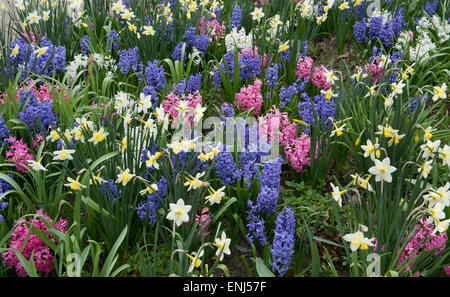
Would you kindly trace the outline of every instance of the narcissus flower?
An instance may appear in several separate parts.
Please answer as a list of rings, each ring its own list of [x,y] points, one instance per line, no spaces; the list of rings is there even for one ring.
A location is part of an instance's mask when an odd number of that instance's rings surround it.
[[[340,127],[339,127],[335,124],[333,122],[333,124],[335,128],[330,134],[330,137],[333,137],[334,135],[341,136],[343,133],[343,128],[347,125],[345,124]]]
[[[144,26],[143,29],[144,29],[143,34],[149,36],[154,36],[156,32],[153,28],[152,26]]]
[[[427,159],[431,157],[433,157],[434,153],[436,153],[438,150],[441,143],[440,139],[433,142],[432,143],[429,139],[427,142],[427,143],[420,146],[421,150],[423,153],[422,157],[425,159]]]
[[[202,258],[204,254],[204,252],[202,249],[200,253],[197,253],[193,252],[192,255],[188,254],[186,254],[187,256],[191,261],[191,263],[188,270],[188,273],[192,272],[194,268],[199,268],[202,263],[201,257]]]
[[[375,179],[377,182],[381,181],[385,181],[389,183],[392,182],[392,175],[390,175],[398,169],[394,168],[396,167],[390,166],[390,161],[389,156],[382,160],[384,161],[379,161],[378,159],[374,159],[375,165],[369,169],[369,172],[374,175],[375,175]]]
[[[447,93],[446,95],[447,89],[447,87],[445,83],[441,86],[443,87],[433,87],[434,95],[432,98],[432,99],[434,102],[438,100],[439,99],[446,99],[447,97]]]
[[[285,52],[289,49],[289,45],[288,43],[290,42],[287,42],[280,44],[278,52]]]
[[[148,168],[152,168],[159,169],[159,164],[156,162],[163,153],[161,152],[156,152],[153,156],[148,150],[147,154],[148,160],[146,161],[146,165]]]
[[[369,246],[374,246],[374,238],[370,239],[364,237],[364,234],[360,231],[358,231],[358,232],[345,235],[343,238],[345,241],[350,242],[350,248],[353,252],[359,249],[363,250],[367,250]]]
[[[259,23],[262,18],[263,18],[265,14],[263,13],[262,8],[255,8],[255,10],[251,13],[252,17],[253,20],[258,22]]]
[[[190,211],[192,206],[188,205],[185,205],[183,200],[179,199],[176,204],[172,203],[169,204],[170,210],[166,218],[173,221],[176,225],[178,227],[184,222],[188,222],[189,220],[188,212]]]
[[[433,231],[432,235],[436,234],[437,232],[442,233],[446,232],[448,228],[450,223],[450,219],[446,219],[448,220],[441,221],[437,221],[435,226],[435,230]]]
[[[366,143],[366,145],[361,145],[361,147],[364,151],[364,157],[370,157],[373,161],[375,158],[375,154],[380,145],[378,143],[378,139],[377,137],[374,145],[371,141],[371,140],[368,139]]]
[[[130,169],[127,169],[123,171],[119,168],[120,172],[118,175],[117,181],[116,182],[118,183],[122,183],[123,187],[124,186],[136,175],[131,173],[130,174]]]
[[[151,185],[146,187],[147,188],[141,191],[140,192],[141,195],[150,195],[154,192],[159,190],[158,184],[154,183],[152,184]]]
[[[330,184],[331,186],[333,191],[332,194],[333,199],[338,203],[341,208],[342,206],[342,195],[347,192],[347,190],[341,191],[340,191],[339,187],[333,185],[335,184],[331,183]]]
[[[216,238],[215,241],[214,246],[216,246],[218,248],[215,255],[218,256],[220,255],[220,260],[218,261],[222,261],[224,256],[224,254],[231,255],[231,252],[229,247],[230,245],[231,239],[226,237],[225,231],[223,231],[221,237],[222,238]]]
[[[55,130],[52,130],[46,138],[46,140],[52,140],[50,141],[54,142],[60,139],[59,130],[59,129]]]
[[[429,161],[425,161],[423,165],[419,165],[418,163],[418,171],[421,175],[419,176],[425,179],[427,178],[432,168],[431,163],[432,165],[433,160],[427,160]]]
[[[190,175],[189,174],[190,178],[186,177],[187,182],[185,182],[184,186],[189,186],[188,191],[189,191],[192,189],[196,190],[197,189],[205,185],[206,184],[199,179],[205,175],[205,172],[201,172],[203,173],[197,173],[195,177],[195,178]]]
[[[394,96],[398,94],[402,94],[403,92],[403,88],[407,85],[402,82],[398,82],[400,83],[395,83],[391,84],[392,90],[392,96]]]
[[[95,132],[94,133],[93,137],[88,140],[89,142],[93,142],[94,145],[99,143],[103,141],[109,134],[108,132],[104,132],[104,128],[102,127],[99,131]]]
[[[428,202],[428,207],[431,208],[435,206],[437,204],[441,204],[445,206],[446,207],[450,206],[450,183],[448,182],[447,181],[446,185],[435,190],[432,187],[427,194],[423,196],[424,200]]]
[[[11,52],[10,57],[13,58],[14,58],[19,54],[20,46],[19,44],[16,44],[14,48],[11,49]]]
[[[222,199],[225,195],[224,190],[225,190],[225,186],[217,190],[217,191],[210,187],[209,186],[208,192],[211,194],[206,197],[206,199],[209,201],[211,205],[216,204],[220,204],[220,203]]]
[[[62,160],[60,161],[69,160],[73,160],[72,154],[76,153],[75,152],[75,150],[71,150],[61,149],[63,150],[59,150],[52,153],[56,156],[54,156],[53,160]]]
[[[357,174],[355,175],[351,175],[351,176],[353,179],[353,185],[357,184],[359,186],[364,189],[369,191],[370,192],[374,192],[373,188],[372,187],[369,182],[371,175],[370,175],[365,179],[364,179]]]
[[[86,186],[82,185],[79,181],[80,176],[77,176],[76,180],[71,179],[73,178],[68,177],[67,180],[70,182],[67,184],[64,185],[71,188],[71,190],[77,191],[86,188]]]
[[[41,171],[39,170],[46,171],[47,171],[47,169],[41,165],[42,157],[40,160],[36,162],[35,160],[27,160],[28,163],[32,170],[37,171]]]
[[[450,145],[449,147],[446,143],[443,148],[439,148],[438,152],[439,154],[439,158],[441,158],[444,166],[446,165],[450,167]]]
[[[329,100],[333,98],[338,96],[338,94],[332,93],[334,92],[330,89],[326,91],[325,90],[321,90],[321,93],[324,94],[325,94],[325,99],[328,100]]]

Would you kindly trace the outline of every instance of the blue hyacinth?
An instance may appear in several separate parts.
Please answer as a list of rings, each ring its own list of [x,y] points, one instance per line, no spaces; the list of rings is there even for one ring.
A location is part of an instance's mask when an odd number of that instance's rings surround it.
[[[276,221],[275,234],[273,242],[271,249],[272,259],[268,260],[272,268],[272,271],[278,273],[279,276],[283,276],[288,270],[292,260],[292,256],[294,251],[295,239],[295,218],[292,209],[288,206],[284,211],[278,214]]]

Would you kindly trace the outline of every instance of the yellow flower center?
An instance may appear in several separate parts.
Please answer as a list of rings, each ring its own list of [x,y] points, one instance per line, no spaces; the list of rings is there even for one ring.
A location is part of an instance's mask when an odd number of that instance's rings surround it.
[[[179,217],[183,215],[183,210],[181,209],[179,209],[175,211],[175,215]]]

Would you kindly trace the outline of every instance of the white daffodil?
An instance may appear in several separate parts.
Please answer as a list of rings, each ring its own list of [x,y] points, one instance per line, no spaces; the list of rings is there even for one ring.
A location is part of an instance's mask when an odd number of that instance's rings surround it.
[[[151,185],[146,187],[147,188],[141,191],[140,192],[141,195],[150,195],[154,192],[159,190],[159,188],[157,184],[154,183],[152,184]]]
[[[257,21],[259,23],[264,16],[265,15],[263,11],[262,12],[262,8],[255,8],[255,10],[251,13],[252,17],[252,20]]]
[[[400,94],[404,93],[403,92],[403,88],[407,85],[402,82],[398,82],[400,83],[395,83],[391,84],[392,92],[392,94],[390,95],[394,96]]]
[[[99,131],[95,132],[94,133],[92,137],[87,141],[92,142],[93,142],[94,145],[99,143],[103,141],[109,134],[108,132],[104,132],[104,128],[102,127]]]
[[[192,255],[188,254],[186,254],[187,256],[191,261],[191,263],[188,270],[188,273],[191,273],[195,267],[196,268],[197,268],[201,266],[202,262],[201,258],[202,258],[204,254],[204,250],[202,248],[201,252],[197,253],[193,252]]]
[[[430,126],[428,128],[424,129],[422,128],[424,132],[424,142],[425,142],[431,139],[433,135],[432,132],[437,130],[435,129]]]
[[[159,165],[157,161],[159,158],[163,153],[161,152],[156,152],[153,156],[148,150],[147,154],[148,160],[146,160],[146,167],[148,168],[152,168],[159,169]]]
[[[115,13],[119,14],[126,8],[123,4],[121,0],[118,1],[114,3],[113,2],[112,9]]]
[[[342,207],[342,195],[347,192],[347,190],[341,191],[340,191],[339,187],[333,185],[335,184],[331,183],[330,184],[331,186],[333,191],[332,192],[332,198],[337,202],[340,207]]]
[[[40,160],[36,162],[35,160],[27,160],[28,164],[31,168],[32,170],[37,171],[41,171],[39,170],[46,171],[47,171],[47,169],[41,165],[42,157]]]
[[[350,176],[354,179],[353,184],[356,184],[362,188],[370,192],[374,192],[373,188],[370,184],[369,181],[371,177],[371,175],[370,175],[365,179],[361,178],[357,173],[356,175],[352,175]]]
[[[188,222],[189,220],[188,212],[192,209],[190,205],[185,205],[183,200],[179,199],[176,204],[172,203],[169,204],[170,210],[166,218],[175,222],[176,226],[178,227],[184,222]]]
[[[343,128],[347,125],[345,124],[339,127],[335,124],[333,122],[333,125],[335,129],[330,133],[330,137],[333,137],[334,135],[341,136],[343,133]]]
[[[429,161],[425,161],[423,165],[419,165],[418,163],[418,172],[420,173],[420,177],[426,179],[432,168],[431,163],[432,165],[433,160],[427,160]]]
[[[76,118],[75,120],[78,126],[80,126],[81,129],[92,130],[93,130],[94,126],[94,125],[93,121],[91,121],[87,120],[84,116],[81,118]]]
[[[322,94],[325,94],[325,99],[328,100],[332,99],[333,98],[338,96],[338,94],[336,93],[332,93],[334,92],[330,89],[326,91],[322,90],[321,91]]]
[[[123,113],[123,111],[127,109],[131,103],[129,99],[129,95],[127,93],[123,92],[118,92],[114,98],[114,106],[115,110],[119,113]]]
[[[384,161],[379,161],[378,159],[374,159],[375,165],[369,169],[369,172],[374,175],[375,175],[375,179],[377,182],[381,181],[385,181],[389,183],[392,182],[392,175],[390,175],[398,169],[394,168],[396,167],[390,166],[390,161],[389,156],[382,160]]]
[[[205,107],[203,107],[199,104],[198,103],[194,110],[194,116],[193,120],[195,124],[200,123],[198,122],[202,119],[207,108]]]
[[[143,112],[144,114],[147,113],[148,109],[152,107],[152,99],[151,95],[147,95],[147,97],[144,93],[140,93],[140,98],[137,105],[137,111],[138,113]]]
[[[438,152],[439,154],[439,158],[442,159],[443,166],[447,165],[448,166],[450,167],[450,146],[446,144],[443,148],[439,148]]]
[[[187,180],[184,185],[187,186],[189,186],[188,191],[189,191],[192,189],[196,190],[197,189],[205,185],[206,184],[199,179],[204,176],[206,172],[201,172],[203,173],[197,173],[195,177],[193,177],[190,175],[189,174],[190,178],[186,177],[184,178]]]
[[[39,16],[36,10],[32,12],[28,15],[27,19],[29,22],[29,24],[38,24],[41,18],[41,16]]]
[[[76,180],[71,179],[73,178],[68,177],[67,180],[70,182],[67,184],[64,185],[68,187],[72,190],[77,191],[86,188],[86,186],[82,185],[79,181],[80,176],[77,176]]]
[[[332,85],[333,85],[336,80],[338,80],[338,78],[334,73],[334,72],[330,70],[326,70],[324,74],[328,83]]]
[[[46,138],[46,140],[51,140],[53,142],[58,141],[60,139],[59,128],[56,130],[52,130]]]
[[[222,238],[216,238],[215,241],[214,246],[216,246],[218,248],[215,255],[218,256],[220,255],[220,260],[218,261],[222,261],[224,256],[224,254],[231,255],[231,252],[229,247],[230,245],[231,239],[226,237],[225,231],[223,231],[221,237]]]
[[[378,149],[380,145],[378,143],[378,139],[377,137],[374,145],[369,138],[366,142],[366,145],[361,145],[362,150],[363,148],[364,153],[364,157],[370,157],[373,161],[375,158],[375,154]]]
[[[435,103],[438,99],[446,99],[447,97],[447,93],[446,95],[447,89],[446,83],[445,83],[441,86],[443,87],[433,87],[434,95],[432,98],[432,99]]]
[[[349,1],[344,1],[340,6],[339,4],[339,9],[341,10],[345,10],[350,8],[350,6],[348,2]]]
[[[446,214],[445,214],[444,210],[445,206],[443,204],[439,203],[436,203],[432,208],[428,208],[427,211],[431,216],[434,221],[437,222],[437,221],[445,219]]]
[[[131,179],[136,175],[131,173],[130,174],[130,169],[128,169],[124,170],[124,171],[119,168],[120,172],[117,176],[118,177],[116,181],[116,183],[122,183],[123,187],[124,186],[129,182],[131,181]]]
[[[34,54],[37,55],[37,58],[42,57],[40,56],[45,55],[48,49],[48,47],[40,47],[42,48],[38,48],[34,50]]]
[[[50,10],[45,11],[41,12],[43,13],[43,15],[42,19],[45,21],[49,20],[50,16]]]
[[[450,183],[448,182],[447,181],[446,185],[435,190],[432,188],[427,192],[429,193],[423,196],[424,200],[428,202],[428,206],[429,208],[433,208],[436,204],[441,204],[445,206],[445,207],[449,207],[450,205]]]
[[[432,234],[433,235],[437,233],[437,232],[442,233],[446,232],[448,228],[450,223],[450,219],[448,219],[444,221],[440,221],[436,222],[435,229]]]
[[[10,58],[14,58],[19,54],[20,46],[19,44],[16,44],[14,48],[11,49],[11,51]]]
[[[226,187],[224,186],[217,190],[217,191],[210,187],[208,188],[208,192],[211,194],[206,197],[206,201],[207,199],[211,205],[216,204],[220,204],[220,203],[222,199],[225,195],[224,191]]]
[[[149,36],[154,36],[156,32],[153,28],[152,26],[144,26],[143,29],[143,34]]]
[[[367,250],[369,246],[374,246],[374,238],[370,239],[364,237],[364,234],[360,231],[356,231],[358,232],[347,234],[342,238],[346,241],[351,243],[350,244],[350,248],[353,252],[359,249],[363,250]]]
[[[127,9],[123,9],[121,14],[121,18],[126,20],[129,21],[135,17],[134,12],[131,11]]]
[[[79,141],[83,143],[85,142],[85,140],[81,127],[74,127],[72,131],[73,134],[76,141]]]
[[[53,159],[54,160],[59,160],[63,161],[68,160],[73,160],[72,154],[76,153],[75,152],[75,150],[67,150],[63,148],[62,150],[54,151],[53,154],[55,155]]]
[[[420,146],[421,150],[423,153],[422,157],[425,159],[430,159],[428,158],[433,157],[434,153],[436,153],[439,149],[441,142],[440,140],[435,140],[437,141],[432,142],[429,140],[427,140],[427,143]]]

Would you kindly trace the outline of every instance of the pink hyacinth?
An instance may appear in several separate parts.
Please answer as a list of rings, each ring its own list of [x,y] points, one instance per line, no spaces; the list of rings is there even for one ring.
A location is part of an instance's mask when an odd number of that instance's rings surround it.
[[[298,61],[297,62],[297,68],[296,72],[297,76],[301,79],[308,78],[311,76],[311,71],[312,69],[313,59],[309,57],[302,58],[304,57],[299,57]]]
[[[162,101],[162,105],[165,113],[169,113],[174,120],[174,124],[177,123],[178,118],[179,114],[179,110],[177,108],[181,101],[188,101],[187,107],[192,108],[190,109],[195,109],[198,104],[202,105],[202,97],[198,90],[194,94],[190,94],[186,95],[183,94],[178,96],[172,92],[165,97],[167,98]],[[191,111],[187,121],[192,125],[194,115]]]
[[[376,81],[377,85],[380,81],[383,69],[383,67],[380,67],[378,64],[378,57],[373,64],[366,64],[365,68],[365,72],[369,74],[369,75],[372,80],[372,82]]]
[[[255,1],[254,2],[254,6],[256,6],[263,7],[269,3],[269,0],[257,0]]]
[[[328,70],[327,69],[324,65],[319,66],[321,67],[315,67],[313,71],[314,72],[312,78],[312,83],[319,88],[326,91],[330,89],[331,88],[331,84],[328,82],[327,81],[325,74]]]
[[[265,116],[259,117],[259,130],[260,138],[265,141],[271,143],[273,139],[272,138],[277,132],[279,136],[279,143],[282,145],[286,145],[290,143],[297,138],[297,124],[289,122],[288,113],[286,112],[280,112],[274,105]]]
[[[304,166],[311,166],[310,149],[310,139],[308,135],[302,133],[301,137],[293,141],[285,147],[285,151],[286,157],[288,162],[292,168],[298,172],[302,171]]]
[[[261,85],[261,80],[256,79],[253,85],[249,85],[241,88],[240,93],[236,94],[236,100],[234,104],[239,110],[247,111],[254,108],[254,115],[259,115],[262,104]]]
[[[35,138],[34,140],[33,138],[33,149],[37,150],[41,145],[43,141],[43,136],[39,133],[38,133]]]
[[[16,163],[16,168],[18,172],[23,173],[27,172],[27,169],[23,166],[19,164],[29,165],[28,164],[27,160],[34,160],[34,156],[33,155],[29,153],[29,150],[27,146],[23,141],[22,139],[21,139],[17,141],[15,137],[12,136],[5,141],[10,144],[11,144],[10,148],[6,153],[6,160]]]
[[[28,42],[29,43],[33,44],[37,44],[37,41],[41,39],[41,37],[37,29],[38,28],[34,28],[34,33],[30,31],[30,36],[29,36],[27,31],[24,29],[22,32],[23,35]]]
[[[449,266],[445,266],[444,269],[445,273],[446,271],[447,276],[450,276],[450,264]]]
[[[56,229],[63,233],[66,233],[68,222],[61,218],[55,223],[41,210],[37,210],[37,214],[42,217],[37,218],[33,223],[33,218],[29,218],[28,221],[22,218],[15,222],[15,227],[14,231],[10,236],[10,242],[11,248],[6,252],[2,254],[3,260],[6,267],[14,268],[18,272],[19,276],[28,276],[28,275],[12,248],[18,251],[20,250],[29,232],[30,234],[23,248],[21,253],[25,258],[26,260],[30,261],[31,256],[33,253],[33,260],[35,264],[36,271],[44,273],[46,277],[53,270],[54,257],[46,243],[30,230],[29,225],[32,224],[37,229],[43,232],[55,244],[56,240],[52,234],[47,232],[47,226],[44,221],[43,217]]]
[[[209,20],[208,22],[205,22],[205,18],[203,15],[200,20],[199,31],[202,34],[207,35],[212,38],[225,38],[226,28],[224,21],[221,25],[216,19]]]
[[[447,236],[445,232],[437,234],[432,235],[434,229],[432,225],[427,223],[424,218],[419,218],[420,224],[415,225],[414,230],[415,234],[408,243],[405,248],[396,266],[403,271],[409,271],[416,260],[413,260],[417,255],[425,250],[429,250],[437,247],[434,256],[438,255],[444,250],[446,246]],[[404,261],[412,261],[406,268]],[[419,274],[419,271],[414,273]]]
[[[25,85],[19,88],[16,94],[16,100],[20,99],[20,93],[28,90],[32,92],[35,96],[37,101],[41,103],[47,100],[52,100],[60,97],[61,89],[59,85],[55,87],[56,91],[54,99],[53,94],[51,90],[52,86],[46,82],[43,84],[37,84],[32,80],[26,80]],[[8,93],[4,92],[0,94],[0,102],[5,105],[7,98],[7,94]],[[67,93],[64,89],[64,100],[67,101]]]
[[[47,100],[52,100],[53,102],[53,95],[51,91],[51,86],[47,83],[41,84],[43,85],[38,86],[38,84],[33,84],[33,82],[33,80],[28,80],[26,83],[27,88],[23,87],[19,89],[19,92],[25,91],[32,83],[32,88],[31,86],[30,91],[35,95],[37,100],[41,103]],[[61,90],[60,85],[56,86],[56,96],[59,97]],[[67,101],[67,93],[64,89],[64,100]],[[19,94],[18,92],[17,97],[18,99]]]
[[[201,215],[196,215],[195,222],[196,220],[197,226],[197,235],[204,238],[210,234],[210,231],[208,231],[208,227],[211,221],[210,214],[208,213],[209,209],[210,208],[204,207],[202,210]]]

